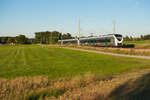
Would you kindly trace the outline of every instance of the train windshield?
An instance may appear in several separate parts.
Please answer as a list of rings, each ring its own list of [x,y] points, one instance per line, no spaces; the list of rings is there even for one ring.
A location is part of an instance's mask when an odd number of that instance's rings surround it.
[[[115,34],[115,36],[120,42],[122,39],[122,35],[118,34]]]

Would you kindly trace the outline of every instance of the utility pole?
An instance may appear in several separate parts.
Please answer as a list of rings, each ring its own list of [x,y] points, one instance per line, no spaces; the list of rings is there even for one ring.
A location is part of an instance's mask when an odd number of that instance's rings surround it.
[[[80,46],[80,21],[79,19],[78,26],[78,32],[79,30],[77,41],[78,42],[78,46]]]
[[[62,41],[63,35],[63,31],[61,34],[61,45],[63,45],[63,39]]]
[[[113,24],[114,25],[113,32],[114,30],[113,34],[116,34],[116,21],[114,19]]]

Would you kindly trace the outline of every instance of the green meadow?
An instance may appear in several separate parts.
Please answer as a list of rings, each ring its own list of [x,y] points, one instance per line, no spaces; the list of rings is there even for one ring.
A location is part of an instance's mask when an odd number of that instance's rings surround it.
[[[87,73],[91,73],[102,76],[116,74],[127,71],[136,70],[147,68],[150,68],[150,65],[149,60],[139,59],[130,58],[124,57],[119,57],[100,54],[90,53],[81,51],[71,50],[63,48],[57,47],[50,47],[46,46],[44,47],[36,45],[21,45],[19,46],[0,46],[0,78],[14,78],[24,76],[47,76],[52,79],[66,77],[71,77],[79,75],[83,75]]]
[[[142,40],[138,41],[124,41],[125,44],[150,44],[150,41],[148,40]]]

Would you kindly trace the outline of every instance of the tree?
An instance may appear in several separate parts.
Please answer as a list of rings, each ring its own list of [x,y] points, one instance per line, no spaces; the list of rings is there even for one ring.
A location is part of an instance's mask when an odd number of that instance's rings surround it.
[[[15,41],[14,42],[14,37],[8,37],[7,42],[8,43],[14,43]]]
[[[16,42],[20,44],[28,44],[29,42],[28,41],[28,37],[27,39],[25,35],[18,35],[20,36],[16,36]]]
[[[47,44],[51,44],[58,43],[56,42],[60,39],[61,33],[57,31],[49,32],[51,31],[47,31],[45,32],[36,32],[35,35],[35,43]]]
[[[64,39],[72,39],[73,38],[70,33],[66,33],[68,34],[63,34],[62,37]]]
[[[150,40],[150,35],[146,35],[142,37],[144,38],[142,39],[146,40]]]
[[[124,37],[125,42],[126,41],[130,41],[130,39],[127,35],[126,37]]]
[[[144,36],[142,34],[140,37],[141,40],[144,40]]]
[[[1,37],[1,43],[6,44],[8,39],[8,37]]]

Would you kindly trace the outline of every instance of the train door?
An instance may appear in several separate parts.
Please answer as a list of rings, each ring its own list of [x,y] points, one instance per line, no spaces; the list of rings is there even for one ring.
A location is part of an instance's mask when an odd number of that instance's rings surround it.
[[[89,43],[89,46],[91,46],[91,40],[89,38],[89,42],[88,40]]]
[[[105,46],[108,46],[108,37],[105,37]]]
[[[89,46],[95,46],[95,40],[94,39],[92,40],[89,39]]]
[[[95,46],[95,40],[93,38],[93,46]]]

